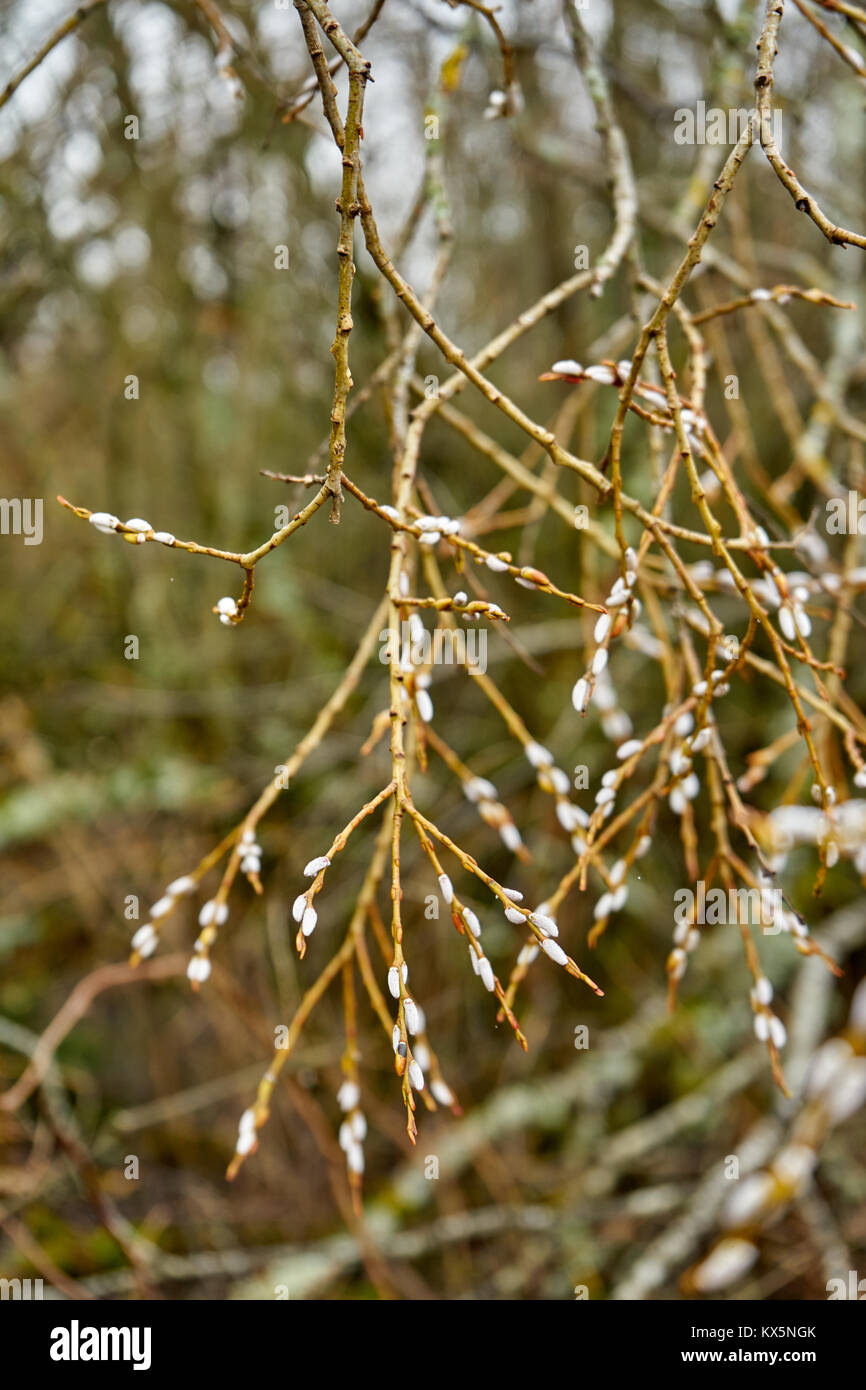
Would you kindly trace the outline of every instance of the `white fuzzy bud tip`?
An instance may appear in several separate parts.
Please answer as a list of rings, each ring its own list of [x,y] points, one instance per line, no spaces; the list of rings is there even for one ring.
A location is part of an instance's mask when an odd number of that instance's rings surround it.
[[[500,836],[507,849],[513,853],[518,851],[522,845],[522,839],[519,831],[516,825],[512,822],[508,822],[499,829]]]
[[[115,532],[117,526],[120,525],[119,518],[106,512],[93,512],[88,519],[96,529],[105,534],[110,534]]]
[[[337,1102],[343,1112],[347,1112],[353,1110],[359,1102],[360,1098],[360,1089],[356,1083],[347,1079],[341,1085],[337,1093]]]
[[[607,637],[611,627],[611,619],[609,614],[603,613],[598,619],[595,625],[593,634],[596,644],[600,644],[604,642]]]
[[[693,1276],[696,1288],[703,1293],[712,1292],[730,1285],[747,1273],[758,1257],[758,1249],[752,1242],[732,1237],[722,1240],[698,1267]]]
[[[625,760],[641,750],[642,746],[641,740],[637,739],[630,739],[619,746],[616,751],[616,755],[619,760]]]
[[[495,987],[495,980],[492,967],[488,959],[483,956],[478,963],[478,974],[487,991],[493,992]]]
[[[529,921],[539,929],[545,937],[557,937],[559,933],[558,925],[552,917],[541,912],[530,912]]]
[[[567,964],[568,957],[562,948],[553,939],[546,937],[542,943],[542,948],[546,955],[555,963],[562,966]]]
[[[479,919],[473,910],[467,907],[463,911],[463,917],[465,924],[474,937],[478,938],[481,934],[481,925]]]
[[[584,678],[580,678],[575,684],[572,691],[572,702],[575,709],[580,714],[584,713],[588,702],[589,694],[589,682]]]
[[[434,1098],[441,1104],[447,1106],[452,1106],[455,1102],[455,1097],[449,1086],[442,1080],[437,1078],[431,1081],[431,1092]]]
[[[209,959],[203,956],[197,955],[192,957],[187,968],[187,976],[191,981],[201,983],[207,980],[211,972],[211,964]]]
[[[303,872],[305,877],[314,877],[321,871],[330,866],[331,860],[326,856],[320,856],[308,862],[305,866]]]
[[[537,768],[545,766],[550,766],[553,762],[552,754],[548,750],[538,743],[533,741],[526,745],[525,749],[525,753],[528,760],[533,767]]]
[[[132,937],[131,948],[144,958],[148,957],[156,950],[158,943],[158,936],[151,924],[147,923],[140,927]]]
[[[166,889],[166,894],[176,897],[189,894],[193,891],[196,885],[194,880],[190,875],[185,875],[171,882]]]

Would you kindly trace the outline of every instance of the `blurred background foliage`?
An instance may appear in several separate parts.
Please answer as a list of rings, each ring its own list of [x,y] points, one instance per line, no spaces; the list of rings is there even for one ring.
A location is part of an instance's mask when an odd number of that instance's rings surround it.
[[[3,901],[0,923],[0,1077],[11,1085],[27,1049],[88,972],[127,955],[129,894],[145,907],[234,825],[333,690],[384,585],[389,554],[382,525],[347,497],[339,530],[321,513],[257,569],[254,608],[238,630],[221,627],[209,610],[234,585],[218,561],[102,537],[55,504],[56,495],[229,550],[255,547],[300,493],[260,476],[260,469],[301,472],[327,433],[332,391],[339,163],[316,98],[298,120],[280,119],[308,77],[295,10],[237,0],[225,12],[252,62],[238,62],[242,94],[215,67],[215,35],[195,4],[111,2],[49,55],[0,114],[0,458],[5,496],[44,498],[43,544],[3,536],[5,602],[0,606]],[[721,942],[693,965],[676,1014],[663,1013],[664,962],[683,862],[673,826],[645,862],[627,908],[586,963],[592,896],[570,898],[561,931],[607,992],[599,1001],[557,971],[538,968],[518,997],[528,1056],[494,1019],[449,922],[423,920],[430,875],[409,839],[405,909],[414,986],[466,1118],[421,1113],[418,1151],[408,1154],[390,1052],[362,1005],[369,1196],[390,1235],[418,1231],[417,1248],[395,1245],[379,1285],[354,1259],[333,1257],[299,1291],[368,1298],[391,1286],[412,1297],[563,1298],[580,1282],[599,1298],[777,1096],[761,1055],[735,1091],[670,1140],[603,1174],[610,1136],[705,1086],[749,1043],[748,976],[740,953]],[[344,1043],[338,989],[322,1001],[297,1050],[259,1151],[231,1188],[222,1175],[273,1036],[340,938],[370,849],[371,830],[354,839],[327,884],[319,930],[302,965],[295,958],[288,912],[303,866],[388,775],[384,745],[362,760],[357,751],[386,695],[374,660],[343,717],[262,826],[264,898],[237,886],[212,988],[193,999],[181,977],[102,992],[58,1050],[60,1097],[121,1216],[177,1263],[140,1284],[87,1192],[83,1163],[60,1144],[45,1096],[0,1119],[0,1273],[34,1273],[22,1225],[53,1266],[96,1293],[225,1296],[269,1270],[268,1248],[316,1248],[342,1230],[334,1097]],[[386,246],[392,247],[424,179],[424,115],[435,96],[456,246],[438,317],[469,354],[571,272],[577,243],[600,255],[612,222],[595,120],[553,0],[502,5],[526,106],[509,120],[484,120],[489,93],[501,85],[501,57],[481,16],[440,2],[389,3],[362,46],[374,69],[365,110],[364,173]],[[749,105],[756,9],[750,4],[591,1],[585,18],[600,42],[640,187],[642,264],[661,279],[676,263],[726,151],[674,142],[677,107]],[[566,841],[499,719],[467,682],[450,675],[437,698],[458,752],[496,782],[534,856],[528,869],[517,867],[434,758],[417,798],[497,876],[537,899],[570,863]],[[828,47],[795,11],[786,18],[776,80],[788,158],[847,226],[864,223],[862,94]],[[509,586],[510,634],[530,660],[491,632],[490,670],[560,765],[604,769],[611,755],[594,719],[578,725],[568,700],[586,633],[572,609]],[[862,254],[829,248],[753,151],[714,242],[766,285],[786,280],[857,298]],[[615,357],[632,348],[640,302],[626,269],[598,300],[571,298],[494,366],[491,376],[536,419],[552,420],[564,394],[535,380],[556,357],[578,357],[625,325]],[[747,315],[725,321],[724,340],[761,466],[776,478],[792,454],[755,359],[769,353],[804,420],[814,392]],[[609,576],[594,552],[552,516],[498,533],[497,543],[595,599]],[[796,1208],[772,1234],[746,1296],[824,1297],[819,1248]],[[460,516],[497,482],[496,471],[441,421],[426,431],[421,465],[442,511]],[[820,1188],[854,1257],[866,1255],[861,1117],[830,1139]],[[732,765],[791,725],[783,697],[741,680],[720,716]],[[379,281],[358,237],[351,363],[359,387],[386,355]],[[388,424],[378,395],[350,420],[347,471],[368,493],[389,500]],[[3,81],[21,67],[69,6],[3,0]],[[787,881],[813,926],[860,891],[852,869],[839,867],[818,903],[810,898],[814,859],[802,853]],[[794,303],[785,311],[819,363],[838,353],[842,314]],[[664,700],[657,669],[623,650],[614,673],[631,715]],[[599,392],[575,425],[576,451],[600,462],[614,408]],[[653,496],[642,428],[626,430],[625,470],[633,493]],[[465,392],[460,407],[516,454],[525,442],[509,423]],[[859,320],[845,359],[848,410],[862,408],[866,370]],[[436,243],[426,215],[400,267],[423,287]],[[833,1031],[866,960],[862,943],[825,1005]],[[768,975],[791,979],[798,961],[787,939],[759,942]],[[731,286],[709,268],[690,290],[692,308],[732,297]],[[515,943],[507,924],[491,921],[484,934],[492,959],[504,961]],[[794,754],[751,798],[769,809],[797,764]],[[187,951],[194,931],[192,908],[172,921],[166,949]],[[727,407],[714,369],[707,408],[723,441]],[[445,1159],[455,1135],[479,1133],[468,1160]],[[432,344],[423,344],[419,373],[448,375]],[[350,31],[367,9],[348,0],[334,7]],[[837,440],[829,463],[843,477],[857,466]],[[440,1155],[440,1179],[412,1186],[429,1155]],[[822,499],[804,487],[793,500],[804,519]],[[576,1025],[590,1026],[589,1054],[574,1051]],[[447,60],[457,75],[446,98],[436,92]],[[559,482],[570,502],[586,500],[570,476]],[[849,693],[862,697],[862,664],[849,672]],[[141,1160],[137,1183],[122,1176],[128,1154]],[[673,1268],[659,1296],[680,1297]],[[289,269],[274,268],[278,246],[289,247]]]

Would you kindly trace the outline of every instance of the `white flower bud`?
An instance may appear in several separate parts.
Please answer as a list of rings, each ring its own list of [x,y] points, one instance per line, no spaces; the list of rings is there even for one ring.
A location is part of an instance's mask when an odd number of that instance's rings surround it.
[[[305,909],[302,917],[301,926],[302,933],[304,937],[309,937],[315,929],[317,924],[318,916],[316,909],[310,906]]]
[[[583,375],[590,380],[602,384],[610,385],[616,383],[616,373],[609,367],[601,365],[593,365],[585,368]]]
[[[596,904],[593,911],[594,920],[600,920],[609,915],[612,909],[613,896],[610,892],[606,892],[601,895]]]
[[[539,929],[545,937],[557,937],[559,933],[558,925],[553,917],[538,911],[529,914],[529,921]]]
[[[519,831],[516,825],[512,822],[508,822],[499,829],[500,836],[507,849],[513,853],[518,851],[522,845],[522,839]]]
[[[552,754],[545,748],[534,740],[526,745],[524,752],[531,765],[535,768],[552,765],[553,761]]]
[[[174,897],[170,894],[166,894],[155,902],[150,909],[150,917],[154,920],[158,920],[166,915],[172,910],[175,905]]]
[[[814,1053],[808,1077],[807,1094],[812,1098],[822,1095],[831,1095],[835,1088],[837,1079],[853,1054],[851,1046],[846,1040],[837,1037],[828,1040]]]
[[[111,534],[115,532],[117,527],[120,523],[118,518],[112,514],[105,512],[94,512],[89,516],[88,520],[96,529],[105,534]]]
[[[607,637],[611,627],[611,619],[609,613],[603,613],[598,619],[595,625],[593,635],[594,640],[597,645],[601,645]]]
[[[777,1154],[772,1163],[772,1169],[778,1180],[798,1192],[804,1186],[814,1168],[816,1161],[816,1153],[806,1144],[789,1144]]]
[[[357,1105],[360,1099],[360,1089],[356,1083],[346,1078],[342,1083],[337,1093],[337,1102],[341,1109],[345,1112],[353,1110]]]
[[[776,1048],[780,1050],[784,1047],[787,1041],[787,1032],[782,1020],[775,1015],[770,1015],[769,1020],[769,1034],[772,1041]]]
[[[773,987],[770,981],[765,976],[761,976],[755,981],[754,990],[754,994],[758,1003],[764,1005],[769,1005],[773,997]]]
[[[579,827],[585,827],[589,821],[587,814],[580,808],[565,800],[559,800],[556,804],[556,814],[560,824],[567,833],[571,834]]]
[[[443,1080],[437,1078],[431,1081],[430,1091],[433,1096],[440,1104],[447,1106],[452,1106],[455,1102],[455,1098],[453,1093],[450,1088]]]
[[[858,1056],[851,1059],[838,1074],[833,1087],[825,1100],[832,1123],[839,1123],[859,1110],[866,1101],[866,1058]]]
[[[849,1014],[849,1023],[852,1029],[859,1033],[866,1033],[866,979],[862,979],[854,991],[851,1002]]]
[[[481,925],[476,913],[467,907],[463,909],[463,917],[465,924],[469,930],[476,938],[480,937],[481,931]]]
[[[712,735],[712,731],[709,726],[705,726],[695,734],[690,743],[691,752],[696,753],[702,751],[710,741]]]
[[[747,1176],[738,1183],[726,1201],[722,1215],[722,1225],[729,1228],[749,1225],[760,1217],[771,1203],[774,1192],[774,1181],[768,1172],[757,1172]]]
[[[409,1065],[409,1079],[414,1089],[419,1091],[424,1089],[425,1081],[423,1072],[416,1059],[413,1059]]]
[[[308,862],[305,866],[303,872],[305,877],[315,877],[320,872],[330,866],[331,860],[326,856],[319,856]]]
[[[201,908],[198,915],[198,923],[201,927],[205,927],[209,925],[214,921],[216,914],[216,904],[214,900],[208,900]]]
[[[467,780],[463,785],[464,794],[471,802],[476,803],[482,799],[496,800],[498,795],[497,790],[493,783],[486,779],[478,777],[474,777]]]
[[[713,1292],[728,1286],[744,1276],[753,1265],[758,1256],[758,1248],[749,1241],[729,1236],[721,1241],[695,1271],[693,1276],[696,1288],[703,1293]]]
[[[297,923],[301,922],[307,906],[306,894],[300,894],[295,899],[292,906],[292,914],[293,920]]]
[[[142,958],[146,958],[153,954],[158,945],[158,936],[152,925],[148,923],[139,927],[131,939],[131,949],[139,954]]]
[[[208,958],[200,955],[196,955],[191,958],[187,968],[187,977],[192,981],[201,983],[207,980],[211,972],[211,963]]]
[[[400,979],[397,967],[392,965],[389,969],[387,979],[389,991],[394,999],[399,999],[400,995]]]
[[[493,992],[495,988],[495,980],[492,967],[486,956],[482,956],[478,963],[478,974],[487,991]]]
[[[578,713],[583,714],[587,706],[589,695],[589,682],[584,678],[580,678],[573,687],[572,694],[572,702],[575,709]]]
[[[544,941],[541,943],[542,949],[549,958],[555,963],[562,966],[566,965],[568,958],[566,954],[556,941],[549,937],[545,937]]]
[[[616,755],[619,760],[625,760],[641,750],[642,746],[642,741],[638,739],[629,739],[620,745],[616,751]]]
[[[196,884],[194,879],[189,874],[176,879],[169,884],[166,890],[166,894],[175,897],[190,894],[195,888]]]

